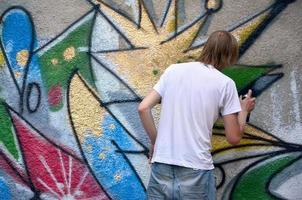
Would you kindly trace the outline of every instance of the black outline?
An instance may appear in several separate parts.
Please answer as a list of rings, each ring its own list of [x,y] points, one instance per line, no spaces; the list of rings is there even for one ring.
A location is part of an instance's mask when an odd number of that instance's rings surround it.
[[[27,110],[30,112],[28,113],[33,113],[37,111],[40,106],[41,102],[41,89],[38,83],[34,82],[32,82],[28,84],[26,94],[26,104]],[[34,109],[31,108],[30,103],[29,101],[31,96],[32,90],[35,87],[38,93],[38,98],[37,103]]]
[[[272,137],[281,142],[285,144],[290,144],[294,146],[297,146],[297,148],[301,148],[302,146],[302,145],[298,144],[292,143],[287,142],[276,136],[270,133],[269,133],[266,131],[250,123],[247,124],[256,129],[257,129],[262,132]]]
[[[276,80],[268,84],[267,85],[261,92],[262,92],[270,86],[276,81],[283,77],[283,73],[272,74],[268,74],[268,73],[276,68],[281,67],[283,66],[281,65],[276,65],[274,66],[266,66],[272,70],[269,70],[261,76],[252,82],[250,86],[251,86],[260,78],[264,76],[277,76]],[[281,140],[275,136],[268,134],[269,135],[281,142],[281,147],[286,147],[284,148],[291,146],[294,147],[291,145]],[[194,42],[198,34],[196,34],[196,36],[193,40],[190,46],[186,51],[192,50],[197,48],[199,47],[192,47],[192,45]],[[265,10],[260,12],[254,16],[254,18],[256,17],[258,16],[269,9],[270,9],[270,7]],[[122,50],[119,49],[115,50],[110,50],[107,52],[124,51],[126,50],[122,49]],[[249,138],[252,139],[264,140],[265,139],[254,137]],[[205,13],[205,15],[209,16],[213,11],[210,12],[208,9],[208,13]],[[161,25],[161,27],[164,21],[165,17],[164,15]],[[296,146],[295,147],[299,148],[301,146],[294,144],[292,144]],[[252,66],[255,67],[265,67],[262,65],[258,66]],[[219,9],[222,7],[222,3],[224,2],[221,2]],[[99,61],[102,66],[105,67],[104,64]],[[118,76],[113,73],[113,75],[114,75],[121,80]],[[106,51],[101,52],[101,51],[98,53],[106,53]],[[241,91],[243,94],[243,92],[245,88],[244,87]],[[247,20],[249,21],[253,19],[253,18],[251,19]],[[271,142],[273,141],[265,141],[267,142]],[[141,19],[141,16],[138,18]],[[131,49],[126,49],[129,50],[133,50]],[[289,145],[289,146],[286,146],[286,144]],[[275,143],[276,144],[277,142],[272,142]],[[246,23],[245,21],[243,24]],[[97,59],[94,60],[98,61]],[[280,145],[279,143],[278,147]],[[170,4],[168,7],[169,8]],[[167,14],[166,12],[165,15]],[[123,81],[122,82],[125,84]],[[261,94],[260,92],[259,95]],[[272,144],[267,144],[270,145]],[[272,154],[274,153],[269,153]],[[246,159],[248,159],[247,157]],[[202,29],[202,26],[201,27]]]
[[[270,156],[271,158],[276,155],[281,155],[287,153],[291,153],[300,152],[302,151],[292,150],[294,151],[290,150],[284,149],[286,150],[282,150],[274,151],[266,153],[258,154],[250,156],[243,157],[232,159],[230,160],[217,163],[214,163],[214,166],[219,168],[223,173],[224,176],[225,176],[225,171],[223,167],[223,165],[228,164],[235,162],[236,162],[253,158],[256,158],[266,156]],[[223,177],[222,176],[223,181],[217,186],[217,189],[221,188],[225,182],[225,177]],[[240,178],[240,173],[236,175],[235,178],[236,179]],[[253,163],[252,162],[251,167],[253,166]]]
[[[96,92],[91,89],[87,83],[80,74],[78,70],[79,69],[75,69],[72,74],[70,79],[68,83],[68,85],[70,85],[71,81],[74,76],[74,75],[78,75],[78,76],[82,82],[85,86],[88,91],[93,95],[98,102],[101,107],[105,108],[105,109],[120,126],[126,131],[128,135],[142,147],[144,148],[142,149],[148,149],[148,148],[132,135],[130,132],[117,118],[106,105],[104,105],[103,101],[97,96]],[[68,104],[68,113],[71,114],[70,110],[70,106],[69,103]],[[68,86],[67,95],[68,95],[70,95],[69,91],[70,87]],[[68,102],[69,102],[69,96],[68,97]],[[74,129],[75,133],[77,132]],[[71,115],[70,116],[71,118]]]
[[[269,64],[257,65],[253,65],[249,64],[249,65],[238,63],[234,65],[234,67],[239,68],[249,67],[256,68],[268,68],[268,69],[267,73],[271,72],[276,69],[281,68],[284,66],[281,64],[276,64],[272,63],[272,64],[267,63]]]
[[[301,152],[299,151],[294,151],[288,150],[284,149],[286,150],[281,150],[273,151],[265,153],[261,153],[254,155],[244,157],[236,158],[229,160],[217,163],[214,164],[221,165],[228,164],[234,162],[245,160],[249,159],[254,158],[265,156],[278,154],[282,155],[280,154],[295,152]]]
[[[22,145],[21,144],[20,140],[18,136],[17,129],[13,120],[13,118],[11,114],[11,110],[12,111],[16,114],[18,113],[12,109],[8,104],[5,104],[7,109],[8,111],[9,109],[8,115],[9,113],[11,123],[12,123],[14,131],[16,135],[17,140],[20,151],[20,153],[22,157],[24,165],[25,171],[27,175],[28,179],[28,185],[30,189],[31,189],[34,194],[34,198],[39,198],[40,191],[36,189],[32,181],[29,170],[27,164],[24,154],[24,150]],[[19,115],[16,116],[20,117]],[[22,117],[21,119],[23,119]]]
[[[282,146],[282,147],[287,145],[289,143],[284,143],[280,141],[268,140],[270,139],[262,138],[257,136],[251,135],[247,133],[244,133],[243,137],[241,138],[243,139],[256,141],[260,141],[264,143],[255,143],[258,144],[271,144],[273,146]],[[225,134],[215,133],[212,134],[215,136],[221,137],[225,138]],[[218,149],[221,150],[226,150],[230,148],[221,148],[223,149]],[[230,146],[228,147],[236,148],[238,145],[234,146]],[[292,148],[295,149],[295,145],[294,147],[289,145],[290,147],[288,148]],[[248,137],[246,136],[247,134],[248,136]],[[213,153],[215,153],[214,151]]]
[[[242,139],[252,140],[257,141],[261,141],[265,143],[266,144],[265,142],[272,144],[278,144],[276,145],[285,144],[281,141],[269,140],[269,139],[258,137],[260,136],[255,136],[245,132],[243,136],[242,135]],[[216,133],[213,131],[214,132],[213,134],[214,136],[223,137],[224,139],[225,135],[225,134],[220,133]],[[287,144],[289,143],[284,143]]]
[[[233,31],[238,28],[247,23],[250,21],[251,21],[256,18],[262,14],[266,12],[274,7],[275,3],[272,3],[272,4],[268,6],[264,9],[248,18],[237,25],[227,30],[230,32]]]
[[[200,26],[193,39],[190,43],[189,47],[184,51],[182,52],[186,53],[190,51],[193,44],[198,37],[200,32],[204,27],[205,23],[207,22],[209,17],[213,15],[210,15],[213,13],[206,13],[205,18],[204,16],[204,20]]]
[[[184,32],[186,31],[197,23],[204,18],[209,15],[207,12],[205,12],[191,23],[180,31],[173,35],[174,36],[169,37],[165,40],[160,43],[161,44],[163,44],[170,41],[171,40],[175,39],[176,38]],[[197,36],[198,34],[198,33],[200,29],[200,27],[196,33]],[[192,40],[191,42],[193,45],[194,41],[194,40]],[[201,27],[201,29],[204,22],[200,25]],[[195,36],[194,38],[196,39]],[[190,48],[189,46],[188,48]]]
[[[170,8],[171,4],[173,0],[169,0],[166,6],[166,8],[163,16],[162,17],[160,24],[160,27],[163,27],[164,23],[165,23],[168,12]],[[176,10],[175,12],[177,12]]]
[[[259,27],[251,34],[245,42],[240,49],[241,55],[252,45],[261,34],[264,30],[273,20],[276,16],[286,8],[288,4],[293,2],[296,0],[287,0],[283,1],[277,0],[275,2],[264,10],[258,13],[251,18],[244,22],[238,25],[233,29],[240,27],[248,21],[250,21],[270,9],[272,9],[269,14]],[[23,83],[22,88],[22,92],[16,80],[9,63],[3,47],[1,39],[0,40],[0,46],[9,69],[11,75],[16,86],[22,103],[23,99],[28,70],[33,54],[38,52],[50,43],[66,32],[70,28],[87,14],[87,15],[94,10],[96,10],[105,18],[108,23],[112,25],[115,29],[122,37],[124,36],[126,41],[132,48],[125,50],[134,50],[135,48],[127,38],[119,30],[96,6],[94,6],[91,10],[79,19],[73,23],[61,33],[45,45],[33,51],[31,49],[29,56],[26,66],[26,74],[24,73]],[[267,134],[280,141],[282,147],[288,149],[283,152],[292,152],[295,150],[300,152],[302,148],[302,145],[290,143],[288,143],[273,135],[267,133]],[[2,17],[9,11],[13,9],[20,9],[24,11],[31,20],[32,26],[33,35],[32,39],[31,48],[34,44],[35,40],[35,27],[30,15],[23,7],[19,6],[13,6],[6,10],[2,15]],[[125,83],[115,74],[102,63],[91,54],[92,52],[88,52],[93,58],[97,62],[111,73],[121,81],[126,87],[132,91],[129,86]],[[283,77],[283,73],[271,74],[267,74],[268,72],[256,80],[264,76],[279,76],[276,80],[269,84],[268,83],[268,87],[272,85],[276,81]],[[9,108],[30,126],[34,130],[44,138],[44,135],[38,131],[29,123],[24,119],[15,111],[6,104],[6,108]],[[116,103],[125,103],[122,101],[114,101],[110,102],[104,103],[103,104],[106,110],[108,105]],[[254,139],[265,140],[265,138],[254,136],[249,136],[248,140],[249,139]],[[90,38],[93,31],[93,28],[96,15],[95,11],[90,34]],[[266,158],[268,159],[275,155],[280,155],[278,151],[273,153],[268,153],[271,155]],[[140,4],[140,15],[139,20],[141,20],[141,11],[143,4],[142,0],[139,0]],[[147,13],[148,15],[156,30],[157,30],[155,25],[148,11]],[[188,51],[195,49],[203,45],[204,44],[188,49]],[[213,9],[208,9],[206,14],[210,15],[213,11],[209,11]],[[142,99],[129,100],[124,101],[136,102]],[[121,151],[121,153],[131,153],[135,151]],[[108,52],[122,51],[119,49],[115,50],[108,50]],[[91,58],[89,62],[92,76],[93,72],[91,68]],[[237,174],[237,179],[241,179],[238,177],[244,174]],[[125,17],[127,16],[118,11],[118,13]],[[251,168],[254,164],[258,164],[258,161],[251,164]],[[68,155],[70,155],[74,157],[71,153],[66,151]],[[58,149],[63,150],[59,146],[55,145]],[[127,17],[132,22],[137,25],[134,21]],[[249,157],[239,159],[237,160],[245,159],[249,159]],[[86,162],[86,167],[90,169],[89,164],[88,166]],[[89,3],[94,5],[91,1],[87,0]],[[192,45],[196,38],[196,37],[192,40]],[[98,53],[106,53],[105,51],[101,51]],[[221,0],[220,10],[223,2]],[[21,114],[23,110],[23,102],[22,105]],[[260,91],[263,92],[267,87]],[[91,39],[90,41],[90,47],[91,49]],[[176,27],[176,34],[177,32],[177,25]],[[56,143],[50,142],[54,145]],[[122,125],[118,120],[117,122]],[[272,195],[268,190],[267,192]],[[22,156],[23,154],[22,150],[21,152]],[[218,164],[221,168],[223,167]],[[146,11],[148,9],[145,7]],[[94,76],[91,77],[94,79]],[[291,145],[291,150],[289,150],[290,148]],[[255,128],[259,129],[258,127]],[[106,192],[105,190],[102,191]]]
[[[146,11],[146,13],[148,17],[151,22],[156,33],[158,33],[157,27],[147,8],[143,0],[138,0],[139,2],[139,28],[142,28],[142,30],[145,30],[141,27],[142,11],[143,7]]]
[[[280,64],[274,64],[268,65],[270,64],[262,65],[249,65],[237,64],[233,67],[238,69],[243,68],[266,68],[268,69],[259,76],[253,80],[247,85],[240,90],[238,92],[239,95],[243,95],[247,93],[249,89],[253,89],[254,86],[257,81],[264,77],[269,76],[274,76],[276,77],[273,81],[269,83],[261,90],[257,91],[258,92],[253,91],[253,96],[257,97],[258,96],[259,96],[267,89],[277,81],[283,77],[284,75],[284,73],[270,73],[277,69],[284,67]]]
[[[126,161],[127,162],[134,173],[134,174],[137,178],[139,182],[146,193],[146,189],[141,178],[138,174],[136,170],[132,164],[131,163],[127,156],[126,157],[125,153],[114,140],[111,140],[111,142],[117,149],[117,151],[114,151],[120,153],[122,156]]]
[[[284,76],[284,73],[276,73],[272,74],[266,74],[259,77],[253,81],[249,84],[247,85],[238,92],[239,95],[242,95],[247,94],[248,90],[251,89],[253,90],[253,96],[255,97],[259,96],[274,83],[280,79]],[[262,90],[256,92],[253,88],[256,82],[262,78],[269,76],[274,76],[275,78],[274,80],[266,85],[265,86]]]
[[[74,69],[68,81],[67,90],[67,96],[66,94],[67,100],[67,106],[69,121],[71,126],[80,152],[87,167],[88,167],[94,178],[96,178],[97,182],[101,185],[95,175],[88,161],[84,152],[77,134],[76,135],[77,132],[74,125],[73,120],[71,116],[70,101],[70,86],[71,82],[75,75],[77,75],[80,79],[86,88],[94,97],[98,102],[100,106],[104,108],[113,119],[123,128],[126,133],[144,149],[148,149],[134,137],[132,135],[124,126],[106,106],[104,106],[103,102],[89,86],[86,81],[82,78],[78,71],[78,69]],[[129,160],[126,160],[131,168],[135,169],[134,168]],[[138,179],[141,183],[142,181],[141,179],[138,175]],[[109,197],[110,197],[108,193],[104,190],[108,196]],[[138,173],[135,171],[134,169],[134,173]],[[144,186],[143,184],[143,188],[145,188]]]
[[[264,156],[269,157],[273,157],[275,155],[280,155],[284,152],[287,153],[290,151],[284,150],[279,150],[281,151],[271,152],[270,152],[266,154],[260,154],[252,156],[238,158],[233,160],[229,162],[230,161],[226,161],[219,163],[214,163],[214,166],[219,168],[222,173],[223,177],[222,176],[222,181],[216,187],[216,189],[220,189],[225,183],[226,179],[226,173],[224,168],[223,165],[233,163],[231,162],[236,162],[253,158],[261,157]],[[243,174],[239,174],[243,171],[240,171],[240,173],[235,175],[235,177],[231,179],[235,180],[239,179],[242,175]],[[253,164],[260,160],[256,160],[258,161],[253,162],[247,166],[254,166]],[[232,189],[234,188],[234,184],[233,183]]]
[[[252,147],[255,146],[272,146],[282,148],[281,150],[273,151],[266,153],[259,154],[248,156],[236,158],[221,162],[216,163],[215,161],[214,165],[217,167],[222,171],[222,181],[217,185],[217,189],[221,188],[223,185],[225,181],[225,172],[223,166],[223,165],[243,160],[260,157],[263,156],[269,156],[269,158],[278,155],[295,152],[302,152],[302,145],[293,143],[286,142],[279,138],[251,124],[248,124],[253,128],[255,128],[270,136],[276,140],[271,140],[257,136],[246,133],[243,137],[243,138],[266,142],[264,143],[258,143],[246,144],[234,146],[229,146],[212,152],[214,158],[215,154],[217,154],[221,153],[221,152],[248,146]],[[243,174],[245,173],[243,169],[240,173],[235,176],[234,180],[238,181]],[[217,136],[224,137],[226,136],[223,134],[217,133],[212,134]],[[249,167],[253,167],[255,163],[255,162],[251,164],[250,163]],[[222,129],[222,127],[217,125],[216,129]],[[235,184],[232,186],[232,190],[234,190]],[[267,192],[272,195],[269,191],[267,188]]]
[[[294,163],[302,158],[302,153],[301,155],[291,161],[282,169],[278,170],[271,176],[270,177],[266,185],[266,189],[265,187],[267,193],[272,196],[276,198],[282,199],[279,197],[278,197],[272,193],[271,192],[269,189],[269,186],[273,178],[279,173],[280,173],[288,167]]]
[[[208,8],[208,4],[209,0],[206,0],[204,6],[205,10],[209,13],[211,14],[212,13],[218,12],[223,6],[223,0],[219,0],[219,6],[215,9]]]
[[[20,88],[12,70],[11,66],[9,62],[2,43],[0,40],[0,43],[1,49],[4,55],[6,63],[7,63],[11,76],[13,79],[15,86],[17,87],[20,98],[19,102],[20,112],[22,114],[24,110],[24,104],[27,103],[28,106],[28,102],[23,102],[25,97],[26,92],[25,92],[27,85],[26,86],[27,80],[27,78],[30,66],[33,56],[41,50],[48,46],[50,44],[63,34],[69,29],[81,20],[83,19],[90,14],[96,9],[93,8],[91,9],[78,19],[66,28],[60,33],[55,37],[42,46],[37,49],[34,49],[36,36],[34,23],[31,15],[26,9],[21,6],[13,6],[8,9],[2,14],[1,18],[3,17],[12,10],[14,10],[14,9],[23,11],[28,18],[29,18],[29,22],[31,25],[31,37],[30,46],[28,50],[29,52],[29,56],[26,64],[24,68],[23,77],[21,88]],[[92,80],[94,80],[94,77],[90,67],[90,71]],[[93,22],[91,28],[93,28],[94,24]],[[91,29],[90,36],[91,38],[92,31]],[[27,109],[32,113],[28,107],[27,105]]]
[[[86,162],[85,164],[85,159],[84,155],[80,154],[83,158],[83,160],[78,157],[74,154],[70,152],[66,149],[61,146],[60,146],[48,138],[41,132],[37,129],[29,122],[18,113],[11,107],[7,104],[5,102],[5,105],[9,111],[10,119],[17,137],[18,142],[21,152],[24,163],[25,169],[26,172],[29,180],[28,182],[29,186],[32,190],[34,192],[35,196],[34,198],[38,198],[39,194],[40,196],[40,191],[34,186],[30,172],[27,165],[27,160],[25,159],[23,146],[21,144],[16,127],[14,123],[12,113],[18,117],[21,120],[26,123],[26,126],[34,131],[40,136],[53,146],[61,151],[79,162],[89,170],[90,174],[95,180],[95,181],[99,186],[104,193],[105,194],[109,197],[109,196],[102,186],[96,178],[90,167]]]
[[[1,38],[0,39],[0,46],[3,56],[5,60],[5,64],[6,64],[9,70],[11,77],[13,80],[14,84],[17,89],[17,91],[20,97],[21,97],[21,90],[17,81],[13,72],[11,65],[5,52],[5,50],[3,46]]]
[[[272,22],[275,17],[279,15],[288,5],[288,4],[293,2],[296,0],[275,0],[275,2],[272,7],[270,12],[267,17],[263,20],[259,26],[257,26],[256,30],[254,30],[244,42],[241,46],[239,50],[239,56],[241,57],[253,43],[255,43],[256,40],[261,34],[268,26]]]
[[[24,13],[28,19],[30,24],[31,32],[30,42],[28,52],[29,52],[28,59],[25,66],[24,67],[23,78],[21,88],[19,85],[13,72],[13,70],[7,56],[5,52],[6,52],[3,46],[2,42],[2,40],[0,44],[2,52],[3,52],[6,63],[7,64],[12,78],[16,87],[17,87],[19,95],[19,105],[20,113],[23,113],[24,107],[24,95],[27,77],[28,72],[30,65],[32,59],[36,36],[35,32],[35,28],[32,16],[31,15],[24,7],[20,6],[13,6],[5,10],[1,16],[1,18],[4,18],[6,14],[14,10],[18,10]]]
[[[110,9],[116,12],[117,13],[118,13],[128,20],[130,21],[138,27],[136,28],[139,28],[139,24],[132,19],[132,18],[125,14],[126,13],[121,12],[115,8],[110,5],[106,3],[102,0],[95,0],[99,2],[100,8],[102,5],[103,4]]]
[[[36,37],[35,28],[32,16],[31,15],[28,11],[24,9],[23,11],[27,14],[28,17],[32,27],[31,32],[31,42],[29,50],[28,48],[29,54],[29,56],[26,64],[24,68],[25,68],[24,73],[22,87],[21,92],[20,109],[20,113],[22,114],[24,110],[24,99],[25,91],[27,80],[27,78],[31,62],[34,54],[33,53]]]
[[[6,155],[2,150],[1,148],[0,150],[0,157],[1,155],[3,159],[6,163],[11,169],[13,171],[16,173],[15,175],[20,178],[20,179],[23,183],[24,184],[27,186],[28,186],[28,180],[26,180],[26,177],[23,177],[11,159],[7,156]],[[24,173],[26,173],[25,170]],[[9,175],[11,176],[10,173]],[[13,178],[14,180],[14,177]]]
[[[216,183],[216,189],[218,189],[223,186],[224,182],[225,184],[226,175],[225,171],[222,166],[218,164],[214,164],[215,168],[220,170],[222,175],[221,180],[217,185]]]
[[[289,150],[298,151],[302,151],[302,145],[294,143],[286,142],[283,140],[274,136],[263,131],[263,133],[268,135],[276,139],[278,141],[272,140],[271,140],[247,133],[245,131],[243,138],[244,139],[248,139],[250,140],[261,141],[265,143],[245,144],[241,144],[234,146],[229,146],[225,148],[222,148],[212,152],[212,154],[218,153],[223,151],[226,150],[234,148],[234,149],[247,146],[254,146],[252,145],[259,146],[265,146],[269,145],[278,147],[282,147]],[[217,133],[213,133],[214,136],[225,137],[225,135],[223,134]],[[261,131],[261,129],[259,128],[255,128],[257,129]]]
[[[30,128],[36,132],[43,138],[53,145],[57,148],[61,149],[63,152],[70,155],[77,160],[81,162],[83,162],[84,161],[80,159],[82,158],[77,157],[75,153],[71,151],[67,148],[62,148],[64,147],[60,146],[50,139],[44,134],[32,125],[29,121],[22,117],[20,113],[19,113],[14,109],[6,103],[3,104],[6,106],[11,119],[12,119],[10,112],[12,112],[25,122]],[[14,124],[13,121],[12,122],[11,120],[12,124]]]
[[[92,54],[90,54],[91,58],[95,60],[100,66],[104,68],[111,74],[121,82],[133,95],[134,96],[137,98],[134,98],[140,101],[142,100],[138,94],[136,94],[136,92],[123,80],[117,75],[116,76],[115,72],[110,69],[96,57]]]
[[[175,0],[175,6],[174,4],[175,8],[174,6],[175,11],[174,15],[175,13],[174,28],[175,26],[174,35],[177,36],[178,34],[178,2],[179,1]],[[168,12],[168,11],[169,10],[165,11]]]
[[[146,150],[147,151],[136,151],[132,150],[134,151],[130,150],[125,150],[119,149],[121,150],[117,150],[115,151],[119,153],[130,154],[143,154],[148,158],[150,158],[148,154],[150,152]]]
[[[212,155],[213,155],[223,152],[227,150],[236,149],[244,147],[253,147],[257,146],[262,147],[270,146],[277,147],[285,147],[283,146],[274,144],[266,143],[251,143],[249,144],[241,144],[234,146],[230,146],[220,149],[218,149],[214,151],[212,151]]]
[[[112,49],[106,50],[94,51],[96,52],[91,51],[88,53],[99,53],[104,54],[118,52],[132,51],[139,50],[144,50],[149,48],[147,47],[133,47],[135,48],[132,48],[128,49],[130,48],[120,49]]]
[[[282,153],[277,152],[273,154],[265,157],[252,163],[246,167],[237,175],[234,183],[230,192],[230,199],[233,199],[234,191],[242,176],[249,170],[253,167],[256,166],[264,161],[265,161],[276,156],[282,155]],[[268,194],[271,195],[268,187],[271,180],[279,171],[278,171],[272,175],[268,180],[270,180],[266,183],[266,187],[265,189]],[[301,155],[299,156],[298,156],[286,165],[281,171],[290,165],[294,162],[302,157]],[[294,153],[289,151],[289,152],[286,153]],[[275,198],[279,199],[281,198],[277,197]]]
[[[264,9],[258,12],[242,22],[235,26],[228,29],[226,30],[230,32],[231,32],[245,24],[250,21],[251,21],[267,11],[271,9],[270,13],[268,15],[264,21],[262,22],[260,26],[258,26],[256,30],[250,35],[248,37],[244,43],[240,48],[240,52],[239,57],[241,57],[245,52],[257,39],[267,27],[269,25],[270,25],[274,18],[280,14],[287,6],[289,4],[296,1],[297,0],[275,0],[275,2],[271,4]],[[187,51],[197,49],[201,47],[206,43],[204,42],[191,48]],[[280,3],[284,6],[282,7],[276,10],[276,7],[277,9]],[[223,1],[221,1],[221,8],[223,4]],[[209,11],[212,9],[208,10]]]
[[[88,47],[88,51],[92,50],[91,49],[92,43],[92,37],[94,30],[95,23],[97,15],[97,13],[94,9],[93,17],[91,23],[90,32],[89,34],[89,38],[85,38],[87,39]],[[96,88],[95,83],[95,76],[93,72],[92,63],[91,58],[90,58],[88,53],[87,52],[88,66],[88,70],[89,68],[91,78],[94,85]]]
[[[117,104],[128,103],[136,103],[141,101],[141,99],[139,98],[135,98],[137,99],[123,100],[116,100],[108,102],[104,102],[103,105],[105,106],[109,106],[113,104]]]
[[[134,48],[135,47],[131,42],[121,31],[105,14],[106,13],[104,13],[100,10],[98,5],[97,5],[90,1],[92,0],[86,0],[87,2],[91,4],[96,11],[109,23],[107,24],[110,24],[114,29],[127,43],[131,48]]]
[[[94,8],[91,9],[83,15],[76,20],[57,35],[45,44],[42,46],[38,48],[33,51],[33,54],[36,54],[45,48],[57,39],[64,34],[71,28],[76,24],[82,20],[94,11]]]

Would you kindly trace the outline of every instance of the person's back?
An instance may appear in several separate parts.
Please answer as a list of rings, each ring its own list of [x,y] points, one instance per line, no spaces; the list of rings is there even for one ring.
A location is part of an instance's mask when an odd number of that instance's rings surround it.
[[[234,82],[211,65],[206,65],[200,62],[187,62],[189,63],[174,64],[167,68],[159,83],[153,88],[159,92],[162,98],[161,107],[161,114],[152,162],[167,163],[187,167],[202,169],[213,169],[212,158],[210,153],[211,143],[212,128],[215,122],[218,118],[220,112],[224,114],[235,112],[239,112],[241,109],[237,95],[236,90],[228,90],[234,86]],[[233,98],[237,98],[237,105],[228,105],[227,110],[222,110],[225,93],[230,93],[234,95]]]
[[[152,170],[149,183],[147,190],[148,199],[201,199],[214,200],[216,197],[215,180],[213,171],[214,167],[210,151],[211,149],[211,143],[212,127],[220,114],[223,118],[226,136],[227,141],[231,144],[237,144],[240,140],[242,136],[248,113],[254,108],[255,100],[252,96],[252,91],[249,91],[245,100],[239,99],[234,81],[224,75],[220,71],[225,67],[233,64],[237,61],[238,53],[238,45],[236,39],[229,33],[225,31],[217,31],[212,33],[204,47],[199,60],[201,62],[194,62],[172,65],[165,70],[160,79],[151,92],[144,99],[140,104],[138,109],[142,123],[151,140],[150,155],[152,166]],[[159,125],[157,131],[154,121],[151,110],[158,102],[161,102],[161,113]]]

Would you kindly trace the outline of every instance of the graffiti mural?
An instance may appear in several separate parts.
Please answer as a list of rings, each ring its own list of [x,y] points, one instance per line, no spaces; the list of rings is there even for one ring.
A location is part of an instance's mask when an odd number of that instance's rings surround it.
[[[39,26],[29,11],[21,6],[12,6],[1,14],[0,45],[0,199],[146,199],[146,189],[150,168],[148,161],[148,152],[149,140],[140,123],[137,111],[138,104],[149,91],[170,64],[191,61],[197,59],[209,34],[209,27],[214,17],[222,11],[227,2],[220,0],[198,0],[198,15],[192,18],[184,7],[189,3],[181,0],[156,1],[130,0],[120,4],[114,1],[90,0],[83,0],[91,8],[56,36],[48,38],[46,42],[37,35],[36,31]],[[213,147],[212,152],[216,168],[217,186],[219,199],[256,199],[283,199],[290,199],[276,191],[282,184],[301,173],[302,144],[289,142],[250,123],[246,127],[244,136],[240,144],[235,146],[229,145],[225,139],[222,121],[218,120],[213,130]],[[272,23],[277,23],[276,17],[295,0],[271,0],[261,9],[236,21],[227,28],[236,38],[240,45],[240,57],[249,49]],[[238,64],[222,71],[235,81],[239,95],[244,94],[251,88],[256,96],[260,96],[272,85],[283,77],[282,64],[274,64],[252,65]],[[160,106],[153,110],[158,119]]]

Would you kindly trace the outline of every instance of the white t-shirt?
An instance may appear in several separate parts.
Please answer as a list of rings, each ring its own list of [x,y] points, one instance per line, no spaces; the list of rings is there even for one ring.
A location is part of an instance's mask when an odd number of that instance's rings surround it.
[[[190,62],[188,63],[174,64],[167,68],[154,88],[162,96],[161,108],[161,112],[156,141],[153,154],[152,163],[157,162],[193,168],[210,170],[214,168],[212,157],[210,152],[211,148],[211,144],[212,128],[219,116],[219,112],[222,116],[242,111],[241,110],[240,102],[234,81],[210,65],[205,65],[199,62]]]

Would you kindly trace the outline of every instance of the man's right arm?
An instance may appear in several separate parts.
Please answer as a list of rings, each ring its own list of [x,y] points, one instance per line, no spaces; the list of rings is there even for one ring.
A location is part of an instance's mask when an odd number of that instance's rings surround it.
[[[244,132],[244,129],[246,122],[249,111],[250,112],[254,109],[255,105],[255,98],[252,97],[252,92],[250,89],[248,93],[245,97],[245,99],[242,99],[242,97],[240,97],[241,111],[238,113],[229,114],[224,116],[223,117],[225,132],[227,140],[229,143],[234,145],[239,143],[241,139]]]

